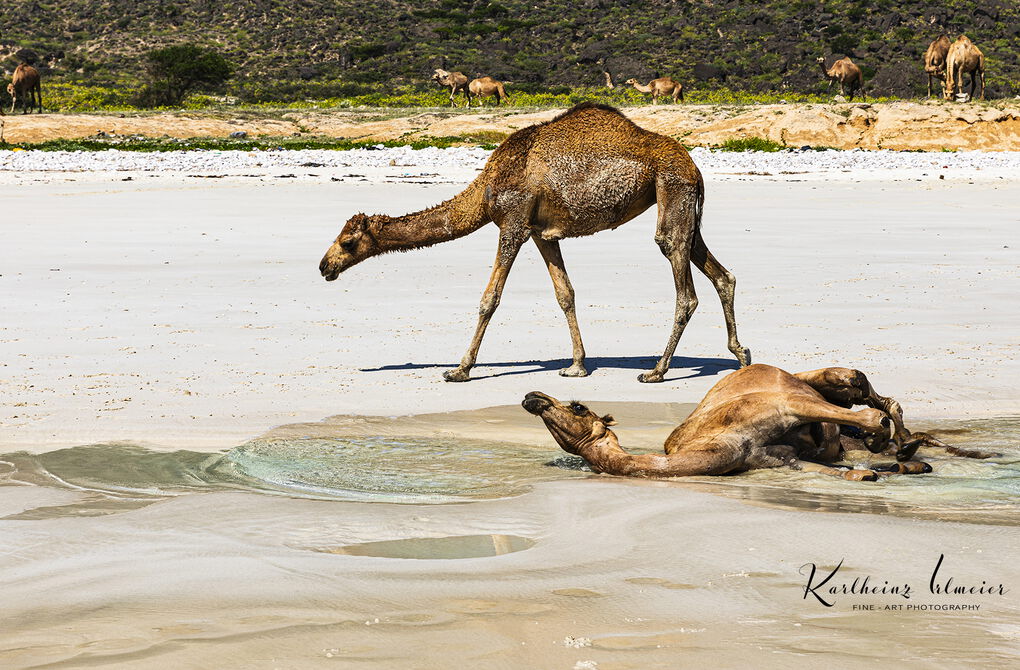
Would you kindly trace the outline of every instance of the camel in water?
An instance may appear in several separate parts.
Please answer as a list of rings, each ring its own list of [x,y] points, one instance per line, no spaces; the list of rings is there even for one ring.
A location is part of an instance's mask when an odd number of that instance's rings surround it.
[[[486,329],[498,305],[511,268],[522,246],[530,239],[535,243],[548,268],[559,305],[565,314],[573,345],[573,364],[559,373],[564,376],[586,376],[585,355],[576,317],[574,295],[559,248],[560,239],[586,236],[619,227],[657,203],[658,214],[654,239],[671,266],[677,295],[671,333],[665,350],[654,369],[637,377],[642,382],[662,382],[681,335],[698,303],[690,267],[692,262],[713,284],[721,300],[728,333],[728,347],[742,365],[750,363],[750,352],[738,342],[733,305],[736,278],[712,256],[702,237],[701,222],[704,198],[704,180],[685,149],[674,139],[642,129],[614,108],[583,102],[550,121],[516,131],[494,151],[482,171],[466,189],[452,199],[428,209],[398,217],[358,214],[349,219],[318,265],[327,282],[366,259],[388,252],[416,249],[456,239],[493,222],[499,227],[499,242],[492,275],[482,297],[475,335],[458,368],[444,373],[446,381],[467,382]]]
[[[12,97],[11,113],[14,112],[16,104],[22,99],[23,113],[28,113],[33,107],[37,107],[39,113],[42,113],[41,89],[39,72],[33,67],[23,63],[18,65],[14,72],[12,82],[8,85],[7,90]],[[22,98],[27,94],[28,98],[27,102]]]
[[[877,394],[862,371],[845,368],[825,368],[795,375],[769,365],[755,364],[731,373],[718,382],[689,416],[665,439],[665,454],[630,454],[622,449],[614,432],[608,428],[616,423],[610,415],[599,416],[578,402],[563,403],[541,392],[529,392],[521,403],[525,410],[541,418],[558,445],[569,453],[581,456],[596,473],[654,478],[700,475],[719,475],[761,468],[786,467],[827,474],[851,480],[876,480],[878,471],[912,474],[931,472],[930,465],[912,459],[919,446],[947,448],[951,453],[981,459],[991,455],[952,448],[925,433],[912,433],[903,426],[902,410],[896,401]],[[845,451],[863,446],[875,454],[894,448],[897,462],[864,470],[832,468]],[[854,405],[868,405],[867,409],[852,411]]]

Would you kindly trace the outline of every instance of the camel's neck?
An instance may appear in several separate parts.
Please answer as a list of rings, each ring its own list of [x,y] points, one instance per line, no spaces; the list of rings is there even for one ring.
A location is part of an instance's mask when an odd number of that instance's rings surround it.
[[[403,251],[426,247],[458,238],[473,232],[491,221],[485,202],[485,188],[480,176],[457,196],[431,208],[397,217],[382,217],[373,232],[381,254],[392,251]]]
[[[632,85],[637,91],[644,93],[648,93],[652,92],[652,87],[649,85],[643,85],[634,81]]]
[[[828,78],[833,78],[834,74],[829,70],[825,66],[824,62],[817,62],[824,76]]]
[[[588,443],[578,448],[577,452],[591,467],[594,472],[623,476],[639,476],[664,477],[688,473],[682,472],[673,472],[674,468],[669,458],[663,454],[631,454],[622,449],[615,434],[611,431],[607,431],[606,435],[599,439]]]

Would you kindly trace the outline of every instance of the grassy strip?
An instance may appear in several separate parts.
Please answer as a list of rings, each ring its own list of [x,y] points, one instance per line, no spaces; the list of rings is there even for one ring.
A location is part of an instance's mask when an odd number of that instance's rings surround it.
[[[226,96],[192,95],[177,110],[214,110],[218,109],[287,110],[371,108],[436,108],[449,107],[448,94],[437,87],[424,89],[408,86],[399,87],[394,90],[339,97],[288,99],[273,95],[273,87],[267,85],[265,89],[234,97]],[[141,109],[129,103],[135,90],[130,87],[93,85],[56,81],[44,84],[44,103],[48,111],[73,112],[96,112],[155,111]],[[565,108],[584,101],[591,101],[621,107],[650,105],[651,97],[624,85],[611,90],[604,87],[554,87],[549,91],[528,92],[517,90],[511,84],[508,88],[511,106],[517,108]],[[693,89],[685,92],[687,104],[744,105],[798,103],[832,104],[832,95],[827,93],[801,93],[789,91],[781,93],[755,93],[726,89]],[[890,102],[897,98],[869,98],[867,102]],[[483,106],[492,106],[494,98],[483,101]],[[463,98],[457,97],[457,105],[464,105]]]

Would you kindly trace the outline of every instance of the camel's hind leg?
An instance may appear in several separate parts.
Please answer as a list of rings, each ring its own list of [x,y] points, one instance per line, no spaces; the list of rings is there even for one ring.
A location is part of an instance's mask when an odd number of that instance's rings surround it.
[[[749,350],[741,345],[738,339],[734,308],[734,300],[736,279],[712,254],[708,249],[702,237],[700,230],[696,230],[694,236],[694,242],[691,254],[691,259],[695,266],[713,283],[721,301],[728,334],[728,348],[736,357],[742,368],[751,363],[751,355]]]
[[[585,353],[576,316],[574,292],[565,268],[558,242],[542,240],[539,236],[532,236],[534,241],[545,261],[552,280],[557,300],[565,315],[570,333],[573,350],[573,359],[571,367],[560,370],[560,375],[570,377],[582,377],[588,374],[584,365]]]
[[[847,368],[832,367],[795,374],[795,376],[812,387],[828,401],[839,406],[846,407],[857,405],[865,405],[885,412],[893,422],[894,428],[893,438],[900,446],[910,439],[910,432],[904,426],[902,409],[898,402],[891,398],[882,396],[876,392],[865,374],[858,370]]]
[[[655,239],[661,251],[671,264],[676,290],[676,300],[673,327],[663,355],[653,369],[638,376],[640,382],[662,382],[680,338],[698,304],[690,268],[692,242],[700,206],[700,175],[698,184],[678,184],[676,176],[666,175],[657,179],[656,192],[658,207],[658,220]]]

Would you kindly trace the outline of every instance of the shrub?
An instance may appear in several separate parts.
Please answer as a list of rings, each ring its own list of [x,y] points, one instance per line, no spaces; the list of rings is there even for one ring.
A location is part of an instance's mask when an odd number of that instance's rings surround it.
[[[136,104],[143,107],[167,106],[178,105],[193,89],[219,86],[232,76],[233,68],[224,57],[212,50],[189,44],[182,44],[155,50],[148,53],[146,60],[146,70],[151,82],[140,90],[136,98]]]

